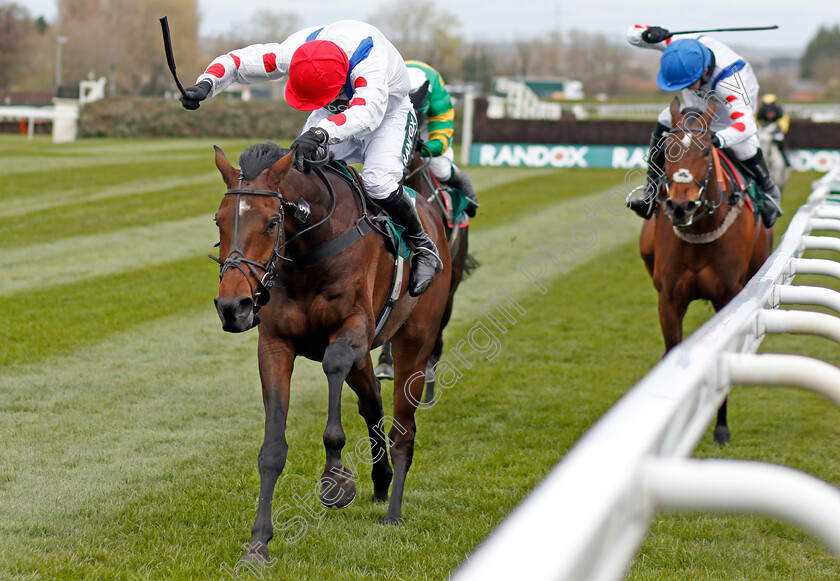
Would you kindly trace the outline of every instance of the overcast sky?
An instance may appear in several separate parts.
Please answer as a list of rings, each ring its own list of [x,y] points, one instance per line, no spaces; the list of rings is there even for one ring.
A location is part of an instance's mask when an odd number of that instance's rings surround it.
[[[802,51],[821,25],[840,23],[840,3],[835,0],[696,0],[690,3],[685,0],[496,0],[435,0],[438,7],[457,16],[462,34],[469,41],[494,39],[502,41],[527,40],[551,31],[566,31],[574,28],[600,32],[621,41],[628,26],[636,23],[658,25],[673,30],[679,30],[779,25],[781,29],[773,31],[719,33],[718,38],[727,43],[739,46],[767,49],[796,49]],[[198,0],[201,17],[200,31],[202,35],[216,34],[228,31],[233,24],[245,22],[257,10],[266,9],[299,14],[304,27],[344,19],[365,20],[382,7],[401,0],[361,0],[354,2],[334,0]],[[56,0],[15,0],[28,8],[34,16],[43,15],[52,21],[56,13]]]

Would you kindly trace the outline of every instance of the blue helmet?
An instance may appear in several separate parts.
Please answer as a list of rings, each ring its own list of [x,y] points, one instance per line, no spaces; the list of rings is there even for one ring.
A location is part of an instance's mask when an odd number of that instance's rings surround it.
[[[662,90],[671,91],[683,89],[700,79],[703,73],[711,62],[712,54],[710,49],[695,39],[680,39],[670,43],[665,50],[660,60],[660,70],[657,76],[657,84]]]

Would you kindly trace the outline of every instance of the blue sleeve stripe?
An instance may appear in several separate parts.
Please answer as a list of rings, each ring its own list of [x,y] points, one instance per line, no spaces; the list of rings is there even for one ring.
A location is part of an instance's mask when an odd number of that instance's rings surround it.
[[[747,63],[743,59],[739,59],[728,66],[721,71],[714,80],[710,89],[714,90],[719,82],[733,75],[737,72],[745,67]]]
[[[313,32],[306,38],[306,42],[308,42],[316,39],[317,37],[324,28],[325,27],[321,27]]]
[[[354,91],[351,81],[350,75],[354,68],[358,64],[368,57],[374,45],[372,37],[367,37],[357,46],[349,60],[349,65],[347,78],[346,82],[345,91],[349,99],[352,99]]]

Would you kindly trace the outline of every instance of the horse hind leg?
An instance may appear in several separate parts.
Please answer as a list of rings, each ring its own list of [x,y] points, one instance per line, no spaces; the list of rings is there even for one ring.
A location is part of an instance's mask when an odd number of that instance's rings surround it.
[[[442,353],[443,346],[442,331],[439,335],[432,353],[426,366],[425,375],[425,394],[422,403],[430,405],[435,403],[435,388],[436,386],[435,367],[439,361]]]
[[[384,417],[379,382],[373,373],[372,362],[368,357],[362,369],[352,368],[347,377],[347,383],[358,396],[358,408],[360,414],[367,424],[371,455],[372,477],[374,487],[373,502],[387,502],[389,487],[394,475],[388,459],[388,451],[384,431]],[[357,454],[356,459],[366,465],[367,461],[363,454]],[[354,449],[358,451],[358,446]]]
[[[414,415],[423,395],[425,375],[425,366],[431,350],[423,337],[412,341],[402,338],[395,346],[394,414],[393,424],[389,432],[389,437],[394,475],[389,506],[383,524],[402,524],[401,509],[406,478],[413,459],[416,426]]]
[[[723,446],[729,442],[731,435],[727,422],[727,398],[723,402],[719,408],[717,413],[716,424],[713,435],[714,435],[714,441],[719,445]]]
[[[383,344],[378,361],[378,364],[374,371],[376,377],[380,379],[386,379],[393,380],[394,374],[392,353],[391,352],[391,344],[389,340]]]

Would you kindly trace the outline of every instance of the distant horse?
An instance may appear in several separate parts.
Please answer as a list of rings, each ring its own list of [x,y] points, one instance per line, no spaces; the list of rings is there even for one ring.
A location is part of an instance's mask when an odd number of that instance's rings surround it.
[[[681,113],[679,99],[675,98],[670,106],[672,130],[664,143],[666,157],[663,186],[659,191],[659,203],[654,217],[643,224],[640,240],[641,255],[659,295],[659,315],[667,352],[682,340],[682,323],[689,304],[696,299],[710,300],[716,311],[724,307],[759,269],[771,253],[773,235],[748,208],[751,203],[735,175],[726,173],[729,163],[712,144],[709,129],[715,110],[715,101],[710,99],[707,111],[688,109]],[[720,444],[726,443],[730,436],[726,420],[726,400],[718,412],[714,438]]]
[[[771,177],[780,190],[782,192],[789,178],[791,169],[787,164],[783,154],[779,146],[773,138],[775,133],[781,133],[781,130],[775,122],[764,125],[758,125],[758,134],[760,146],[767,162]]]
[[[292,169],[294,153],[269,143],[255,145],[242,153],[237,170],[217,147],[216,164],[227,187],[216,216],[220,234],[220,284],[215,303],[224,331],[243,332],[259,324],[258,358],[266,418],[264,442],[259,454],[260,496],[251,544],[243,558],[268,557],[267,544],[273,535],[271,504],[276,482],[284,467],[288,449],[285,433],[294,358],[299,355],[322,363],[329,387],[328,419],[323,438],[327,459],[320,483],[320,501],[329,508],[344,508],[355,499],[354,475],[345,469],[340,455],[346,439],[341,420],[341,390],[345,380],[358,397],[359,411],[367,424],[372,456],[373,501],[386,501],[393,476],[390,502],[384,523],[402,523],[401,510],[405,480],[412,461],[416,426],[414,416],[423,388],[422,378],[437,337],[450,288],[451,260],[440,216],[424,198],[416,201],[424,227],[439,249],[444,266],[427,291],[414,299],[407,294],[408,276],[391,290],[396,258],[387,250],[385,238],[371,231],[375,226],[365,207],[364,195],[339,171],[326,167],[303,173]],[[369,351],[389,338],[393,342],[395,363],[394,408],[389,440],[393,471],[387,457],[380,392]],[[389,318],[376,332],[390,297],[397,297]]]

